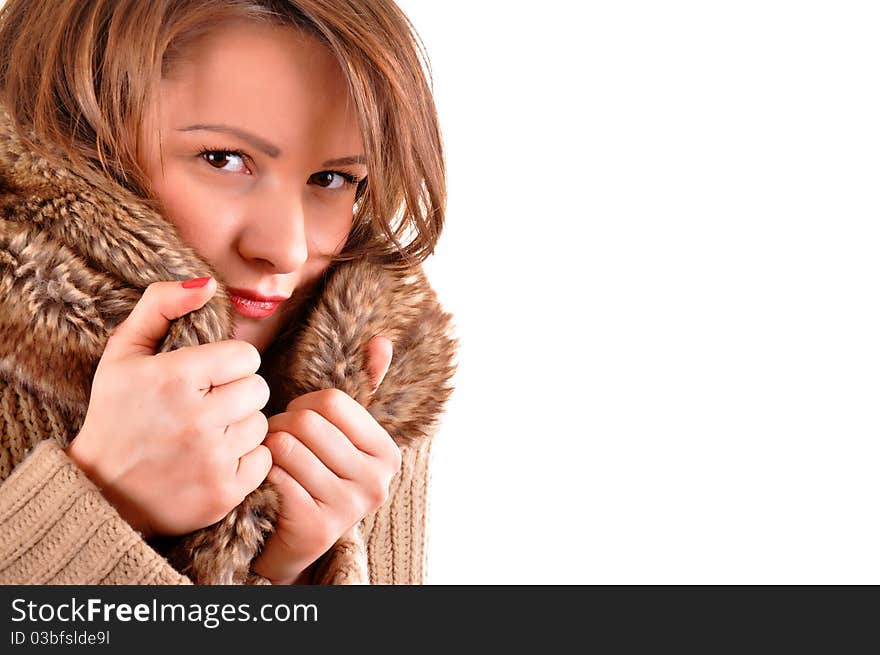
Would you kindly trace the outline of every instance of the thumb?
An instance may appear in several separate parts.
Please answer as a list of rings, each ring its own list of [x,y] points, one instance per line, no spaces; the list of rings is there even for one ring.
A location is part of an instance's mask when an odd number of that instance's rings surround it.
[[[217,283],[211,276],[181,282],[169,281],[157,282],[150,284],[127,318],[114,329],[102,355],[103,360],[116,360],[133,355],[151,355],[155,354],[158,343],[166,334],[172,321],[205,305],[217,290]]]
[[[372,385],[371,392],[374,392],[379,387],[387,372],[391,363],[393,352],[393,346],[391,341],[386,337],[380,335],[374,337],[367,343],[366,348],[367,369]]]

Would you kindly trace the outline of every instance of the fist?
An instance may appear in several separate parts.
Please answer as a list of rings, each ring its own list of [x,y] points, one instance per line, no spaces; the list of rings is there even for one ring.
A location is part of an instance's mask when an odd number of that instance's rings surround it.
[[[347,394],[337,389],[325,389],[300,396],[289,403],[285,412],[269,418],[267,436],[264,444],[272,454],[273,464],[268,477],[276,486],[281,496],[281,510],[276,526],[253,570],[277,584],[291,584],[313,562],[355,524],[386,501],[390,482],[401,466],[401,452],[390,436],[365,408]],[[375,390],[379,385],[391,362],[391,342],[383,337],[375,337],[367,345],[368,368]]]

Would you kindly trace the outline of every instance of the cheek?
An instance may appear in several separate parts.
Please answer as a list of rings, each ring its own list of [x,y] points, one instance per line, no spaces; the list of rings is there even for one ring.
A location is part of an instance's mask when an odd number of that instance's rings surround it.
[[[353,219],[351,207],[347,207],[339,211],[329,212],[308,221],[307,229],[310,254],[310,258],[314,256],[320,258],[331,256],[339,252],[344,245],[352,225]]]
[[[316,219],[309,220],[307,227],[309,255],[308,260],[302,272],[301,285],[306,288],[311,287],[329,267],[332,256],[338,253],[344,245],[352,225],[353,218],[350,209],[346,212],[334,212],[330,215],[325,214],[320,220]]]
[[[222,217],[223,212],[232,210],[228,204],[221,203],[218,194],[207,193],[198,185],[186,183],[184,176],[168,175],[162,185],[155,188],[156,194],[162,204],[165,216],[176,228],[182,239],[204,256],[210,255],[214,249],[214,244],[222,235],[222,225],[226,224]]]

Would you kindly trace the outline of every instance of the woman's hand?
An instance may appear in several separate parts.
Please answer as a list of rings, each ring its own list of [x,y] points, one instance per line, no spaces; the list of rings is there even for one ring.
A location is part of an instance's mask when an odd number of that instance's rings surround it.
[[[65,452],[98,486],[127,522],[145,535],[180,535],[219,521],[264,480],[271,466],[271,454],[262,444],[267,432],[267,418],[259,411],[269,399],[269,387],[263,378],[255,374],[261,362],[258,350],[246,341],[228,340],[156,354],[157,344],[170,327],[170,321],[203,306],[217,290],[212,278],[203,287],[185,288],[178,282],[151,283],[126,320],[117,327],[107,343],[94,376],[88,409],[82,428]]]
[[[301,395],[289,403],[285,412],[269,418],[269,433],[264,443],[272,453],[273,465],[267,478],[277,485],[282,497],[282,506],[275,532],[269,537],[261,555],[251,568],[276,584],[292,584],[304,570],[335,543],[337,539],[365,516],[386,501],[391,480],[402,464],[400,450],[389,435],[362,406],[346,393],[334,388]],[[391,343],[386,337],[374,337],[368,345],[369,370],[375,391],[386,373],[391,360]]]

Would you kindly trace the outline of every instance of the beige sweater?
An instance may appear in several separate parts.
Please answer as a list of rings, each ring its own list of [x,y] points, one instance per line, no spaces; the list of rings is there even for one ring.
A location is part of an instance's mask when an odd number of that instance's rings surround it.
[[[120,516],[86,475],[66,456],[60,445],[66,442],[61,419],[30,395],[0,380],[0,504],[0,584],[191,584],[159,555]],[[425,574],[428,465],[431,440],[425,440],[416,447],[403,446],[403,465],[392,483],[387,503],[360,523],[366,541],[369,581],[373,584],[422,584]],[[327,582],[316,573],[321,560],[312,567],[311,583]]]

